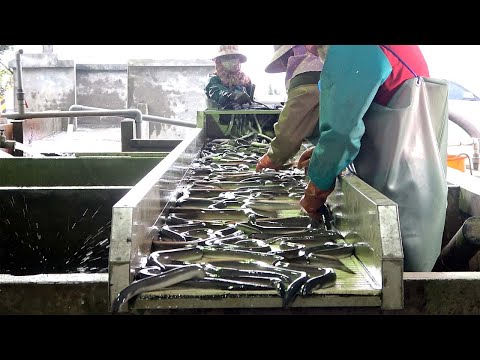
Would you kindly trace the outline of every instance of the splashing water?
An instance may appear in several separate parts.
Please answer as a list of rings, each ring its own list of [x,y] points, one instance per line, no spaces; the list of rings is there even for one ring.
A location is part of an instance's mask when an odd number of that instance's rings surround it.
[[[49,227],[48,221],[30,221],[35,218],[35,213],[31,213],[23,195],[19,196],[11,196],[8,202],[13,210],[6,211],[4,207],[0,205],[0,273],[19,275],[29,275],[47,273],[103,273],[108,272],[108,263],[109,243],[111,228],[111,220],[103,224],[99,224],[98,213],[102,206],[95,209],[81,209],[79,218],[68,218],[67,223],[72,224],[66,233],[55,231],[52,238],[52,231]],[[95,221],[97,230],[92,233],[91,228]],[[93,218],[87,215],[93,213]]]

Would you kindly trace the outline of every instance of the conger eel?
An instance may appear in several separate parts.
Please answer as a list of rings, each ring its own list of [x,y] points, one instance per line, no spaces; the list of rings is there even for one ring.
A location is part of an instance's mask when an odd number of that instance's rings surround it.
[[[142,279],[134,282],[121,291],[117,296],[112,305],[112,312],[114,313],[126,311],[128,308],[128,301],[141,293],[146,292],[159,290],[179,283],[187,280],[196,279],[203,279],[205,276],[205,272],[201,266],[193,264],[170,270],[161,274]]]

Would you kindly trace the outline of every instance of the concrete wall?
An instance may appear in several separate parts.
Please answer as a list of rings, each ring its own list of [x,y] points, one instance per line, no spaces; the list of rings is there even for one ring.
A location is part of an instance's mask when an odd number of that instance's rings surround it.
[[[22,61],[23,89],[28,106],[27,111],[68,110],[69,107],[76,102],[75,81],[75,72],[74,61],[70,60],[58,60],[57,55],[53,54],[23,54],[21,59]],[[52,119],[29,119],[25,121],[24,128],[24,142],[29,143],[34,140],[41,139],[54,133],[60,131],[65,130],[68,122],[68,118],[54,118]],[[9,66],[15,70],[15,81],[14,94],[16,94],[17,87],[16,64],[16,60],[9,61]],[[16,112],[18,110],[16,101],[15,99],[14,107]]]
[[[108,314],[108,274],[77,274],[41,274],[27,277],[23,276],[19,277],[10,275],[0,274],[0,314],[5,315],[21,314],[26,315],[78,315],[83,314],[94,315]]]
[[[206,98],[204,92],[204,88],[207,82],[208,74],[214,71],[214,63],[210,60],[130,60],[128,64],[128,99],[127,103],[129,108],[140,108],[146,104],[149,114],[196,123],[196,111],[206,108]],[[179,139],[184,137],[189,129],[181,127],[150,123],[150,138]]]
[[[111,109],[125,109],[127,104],[127,66],[123,64],[76,64],[76,81],[77,103],[81,105]],[[78,117],[78,125],[88,125],[88,127],[93,127],[97,125],[101,127],[120,127],[120,121],[124,118],[116,117]]]
[[[209,73],[215,71],[212,60],[130,60],[127,65],[117,64],[75,64],[73,60],[58,60],[57,54],[22,54],[23,87],[28,105],[27,111],[68,110],[71,105],[76,104],[111,109],[138,108],[144,113],[196,123],[196,111],[206,109],[206,98],[204,92]],[[27,119],[24,128],[24,142],[29,143],[34,140],[38,140],[57,132],[66,130],[69,118],[57,119]],[[151,138],[183,139],[189,128],[151,123],[145,123]],[[89,127],[119,127],[122,118],[112,117],[78,117],[79,126],[85,125]],[[16,63],[13,59],[8,65],[16,70]],[[15,84],[18,78],[15,72]]]

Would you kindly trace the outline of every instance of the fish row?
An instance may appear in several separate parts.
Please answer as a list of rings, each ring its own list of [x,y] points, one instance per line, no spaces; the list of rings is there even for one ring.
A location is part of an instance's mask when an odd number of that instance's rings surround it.
[[[255,173],[255,164],[268,147],[259,136],[250,133],[238,139],[214,139],[206,144],[177,189],[166,215],[162,216],[157,239],[153,240],[152,251],[146,260],[144,267],[138,270],[134,281],[118,295],[113,304],[114,311],[125,309],[130,299],[143,292],[161,290],[166,288],[179,289],[196,288],[235,291],[275,290],[282,299],[283,306],[289,306],[298,295],[307,296],[315,290],[336,285],[337,270],[349,274],[355,273],[340,260],[355,254],[355,246],[346,243],[341,235],[331,227],[331,215],[325,207],[324,222],[313,222],[301,210],[299,202],[306,185],[305,173],[295,168]]]

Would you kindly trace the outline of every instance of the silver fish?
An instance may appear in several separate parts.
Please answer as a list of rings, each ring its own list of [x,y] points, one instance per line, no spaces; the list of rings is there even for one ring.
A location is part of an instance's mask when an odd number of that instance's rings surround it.
[[[201,248],[205,258],[214,259],[225,259],[223,260],[232,259],[241,260],[248,259],[260,261],[272,264],[276,261],[283,260],[283,257],[266,253],[233,249],[212,247],[206,246]]]
[[[301,287],[308,279],[308,274],[303,271],[297,271],[285,268],[273,266],[272,264],[263,261],[248,260],[244,261],[238,261],[234,262],[230,261],[210,261],[209,263],[215,266],[233,267],[235,268],[247,270],[261,270],[277,272],[290,278],[290,282],[285,291],[285,295],[282,300],[282,306],[287,307],[293,302]]]
[[[291,259],[289,259],[289,262],[295,264],[308,265],[310,264],[316,267],[327,268],[332,268],[344,271],[351,274],[355,274],[355,272],[349,268],[338,259],[334,257],[327,255],[319,255],[309,254],[306,258],[302,257]]]
[[[153,252],[148,256],[146,264],[149,266],[157,266],[161,267],[165,264],[175,260],[176,261],[184,261],[199,260],[203,257],[203,253],[200,247],[195,247],[176,248],[167,250],[161,250]]]
[[[188,280],[179,284],[182,288],[213,289],[234,291],[257,290],[275,290],[280,293],[284,292],[280,281],[276,279],[265,279],[261,278],[255,279],[244,278],[234,279],[228,279],[213,277],[204,277],[206,278],[195,280]]]
[[[307,246],[304,251],[306,255],[310,254],[319,255],[327,255],[332,256],[338,258],[343,258],[348,257],[354,255],[355,250],[355,246],[353,244],[339,243],[326,242],[325,244],[316,246]]]
[[[322,269],[323,273],[319,275],[309,279],[303,284],[300,290],[301,294],[305,296],[306,295],[311,294],[315,290],[335,286],[336,280],[336,274],[333,269],[327,268]]]
[[[159,290],[179,283],[187,280],[204,278],[206,274],[202,267],[198,265],[188,265],[179,268],[170,270],[161,274],[139,280],[132,283],[120,292],[112,303],[112,312],[115,313],[127,310],[129,300],[141,293]]]

